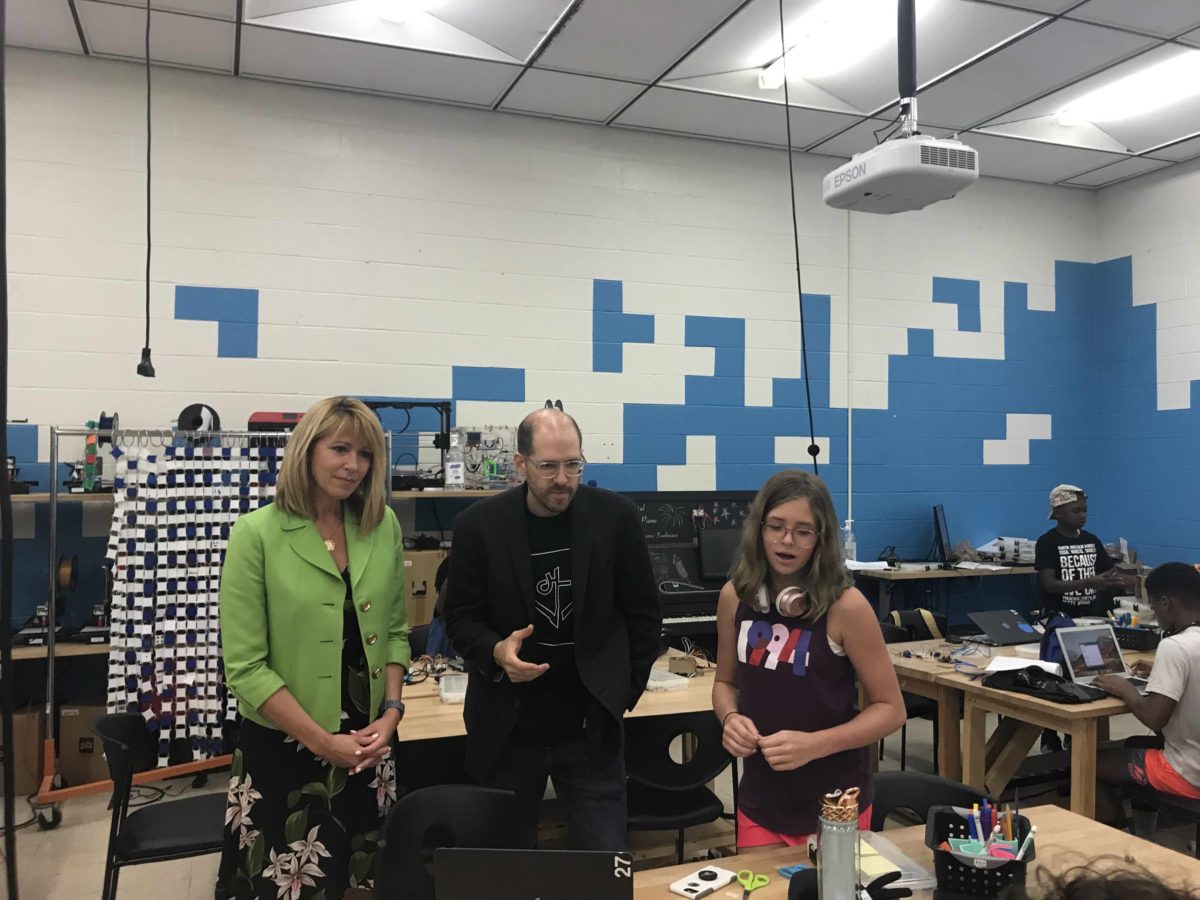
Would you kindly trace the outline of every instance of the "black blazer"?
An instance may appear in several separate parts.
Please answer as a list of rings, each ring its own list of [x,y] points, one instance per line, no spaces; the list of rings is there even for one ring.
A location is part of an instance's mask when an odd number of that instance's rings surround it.
[[[621,752],[621,719],[641,696],[660,645],[661,615],[649,555],[635,506],[625,496],[581,485],[571,503],[571,566],[575,615],[575,656],[581,680],[595,702],[588,705],[587,730],[590,751],[600,758]],[[468,772],[481,780],[490,773],[519,716],[530,683],[513,683],[493,659],[494,644],[535,621],[535,599],[526,518],[526,489],[522,486],[474,504],[456,518],[444,620],[453,646],[464,656],[469,677],[464,717],[468,734],[466,763]]]

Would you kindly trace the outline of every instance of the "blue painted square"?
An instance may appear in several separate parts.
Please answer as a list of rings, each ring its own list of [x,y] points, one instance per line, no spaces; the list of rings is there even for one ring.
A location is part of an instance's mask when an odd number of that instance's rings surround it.
[[[521,402],[525,401],[525,369],[493,367],[454,366],[452,373],[453,395],[455,400],[494,401]]]
[[[932,298],[934,302],[954,304],[958,307],[958,331],[981,332],[980,297],[980,281],[934,276],[932,287]]]
[[[258,308],[258,291],[250,289],[221,288],[178,285],[175,291],[175,318],[179,320],[214,321],[218,323],[218,357],[235,358],[257,358]]]
[[[623,283],[617,280],[593,279],[593,372],[623,372],[623,343],[654,343],[654,318],[649,315],[628,314],[623,312]]]

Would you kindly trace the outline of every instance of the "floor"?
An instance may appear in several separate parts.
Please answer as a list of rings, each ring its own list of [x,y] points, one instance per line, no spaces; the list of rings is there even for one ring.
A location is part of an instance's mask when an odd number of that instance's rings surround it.
[[[52,831],[40,831],[33,824],[17,832],[18,864],[21,897],[27,900],[91,900],[99,896],[109,821],[106,797],[90,797],[68,802],[61,807],[62,823]],[[131,867],[122,870],[119,894],[121,900],[157,900],[166,897],[182,900],[211,899],[217,866],[217,855],[182,861]],[[907,766],[920,771],[932,771],[932,733],[930,723],[915,719],[908,727]],[[1159,828],[1158,842],[1190,854],[1194,827],[1183,825],[1172,828]],[[1113,739],[1146,732],[1130,715],[1111,720]],[[899,737],[889,738],[881,769],[898,769]],[[1059,797],[1052,785],[1035,802],[1067,805],[1065,797]],[[718,779],[717,792],[725,798],[727,808],[731,807],[729,778]],[[212,776],[205,790],[225,790],[224,775]],[[170,787],[171,792],[193,790],[183,779]],[[23,820],[25,811],[20,803],[17,816]]]

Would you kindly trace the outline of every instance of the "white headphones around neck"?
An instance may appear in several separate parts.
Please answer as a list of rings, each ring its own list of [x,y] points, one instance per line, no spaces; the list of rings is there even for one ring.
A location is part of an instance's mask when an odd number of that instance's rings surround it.
[[[805,602],[805,591],[795,586],[787,586],[775,597],[774,608],[780,615],[793,616],[798,615],[798,611],[787,611],[789,606],[796,605],[803,606]],[[761,612],[769,612],[772,606],[766,584],[761,584],[757,596],[758,606]]]

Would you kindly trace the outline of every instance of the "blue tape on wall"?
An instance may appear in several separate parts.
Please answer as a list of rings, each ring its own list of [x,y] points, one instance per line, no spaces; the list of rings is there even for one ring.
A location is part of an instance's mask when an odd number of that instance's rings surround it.
[[[257,358],[258,310],[258,290],[249,289],[221,288],[179,285],[175,292],[175,318],[180,320],[203,321],[214,321],[218,323],[218,357],[237,358]]]
[[[623,347],[625,343],[654,343],[654,317],[649,315],[628,314],[623,312],[623,282],[615,280],[593,279],[593,372],[623,372]]]
[[[980,295],[980,281],[935,276],[932,280],[932,298],[935,302],[953,304],[958,307],[958,315],[957,330],[967,332],[981,332]]]

